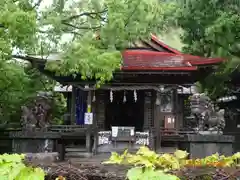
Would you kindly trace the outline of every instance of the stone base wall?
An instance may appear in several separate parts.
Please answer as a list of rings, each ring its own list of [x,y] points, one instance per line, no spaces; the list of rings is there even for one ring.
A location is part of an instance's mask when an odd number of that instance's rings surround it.
[[[16,139],[12,141],[12,149],[13,153],[32,153],[49,152],[53,152],[53,150],[54,142],[51,140],[45,139],[47,140],[41,139],[33,139],[35,140],[29,139]]]
[[[186,141],[182,143],[180,143],[181,145],[181,149],[186,150],[190,153],[190,158],[201,158],[212,155],[213,154],[218,153],[221,155],[229,156],[233,154],[234,151],[233,148],[234,137],[233,136],[221,135],[203,135],[197,134],[199,135],[186,135]]]

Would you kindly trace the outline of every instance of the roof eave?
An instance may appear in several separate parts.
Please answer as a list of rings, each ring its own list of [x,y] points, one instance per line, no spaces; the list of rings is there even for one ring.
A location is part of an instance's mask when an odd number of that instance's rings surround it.
[[[176,67],[152,67],[136,66],[129,66],[127,67],[122,67],[121,70],[124,71],[144,71],[142,70],[151,71],[157,71],[155,70],[160,71],[196,71],[198,68],[196,66],[192,66]]]
[[[47,59],[39,58],[34,57],[30,56],[14,55],[13,54],[13,58],[18,59],[24,60],[29,62],[33,64],[33,63],[37,63],[44,64],[47,62]]]
[[[202,65],[217,65],[222,63],[226,61],[225,59],[219,58],[209,58],[202,60],[203,59],[195,60],[189,60],[189,62],[193,65],[201,66]]]

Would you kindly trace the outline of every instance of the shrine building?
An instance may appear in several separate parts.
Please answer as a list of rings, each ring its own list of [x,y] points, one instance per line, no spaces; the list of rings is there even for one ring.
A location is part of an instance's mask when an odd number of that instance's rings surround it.
[[[109,82],[96,89],[94,80],[82,80],[80,73],[77,77],[69,76],[58,76],[53,72],[48,71],[45,67],[46,61],[54,61],[61,60],[58,55],[51,55],[46,58],[38,56],[25,56],[23,59],[30,61],[38,70],[63,85],[71,89],[65,92],[68,98],[68,106],[69,116],[71,124],[75,124],[80,128],[84,129],[89,133],[83,135],[86,137],[86,147],[89,152],[94,151],[103,152],[108,151],[113,151],[117,149],[131,148],[135,149],[142,145],[147,145],[156,150],[160,149],[160,147],[173,148],[177,148],[183,133],[190,130],[185,128],[187,127],[188,121],[186,117],[190,115],[187,106],[188,97],[192,92],[192,86],[198,81],[202,80],[215,70],[224,60],[220,58],[208,58],[184,54],[168,46],[159,40],[156,36],[152,35],[151,40],[147,41],[142,40],[133,44],[122,53],[123,61],[121,70],[114,73],[114,78]]]

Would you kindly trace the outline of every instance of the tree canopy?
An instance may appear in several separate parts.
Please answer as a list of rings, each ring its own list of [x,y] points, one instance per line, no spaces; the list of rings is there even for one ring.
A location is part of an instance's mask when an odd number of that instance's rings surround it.
[[[19,122],[21,106],[27,101],[36,95],[37,91],[42,90],[49,90],[53,88],[54,83],[46,77],[41,74],[36,70],[32,68],[30,64],[22,61],[18,59],[13,58],[13,54],[33,52],[37,48],[36,44],[38,44],[38,37],[37,30],[38,32],[37,15],[37,9],[38,4],[34,4],[25,0],[4,0],[0,2],[0,71],[0,122],[18,121]]]
[[[32,78],[25,72],[23,63],[12,60],[12,52],[15,50],[20,49],[23,51],[28,49],[32,46],[34,42],[35,30],[36,24],[34,11],[30,10],[27,10],[23,3],[14,3],[14,1],[6,0],[8,1],[0,1],[0,66],[0,117],[1,121],[8,121],[11,117],[15,115],[21,105],[22,101],[26,98],[27,94],[31,94],[33,89],[29,88],[33,84],[38,85],[34,83]]]
[[[238,11],[240,7],[240,1],[234,0],[224,0],[226,1],[218,0],[200,0],[202,1],[194,0],[184,0],[178,1],[174,15],[176,18],[172,25],[182,28],[183,32],[181,39],[185,46],[184,46],[183,50],[191,54],[209,57],[223,57],[228,61],[220,67],[218,72],[208,77],[202,84],[204,89],[207,89],[210,94],[215,97],[227,92],[227,88],[222,84],[229,80],[229,76],[232,72],[237,70],[240,58],[240,15]]]
[[[54,4],[43,13],[42,17],[48,17],[43,20],[44,25],[49,25],[52,27],[46,31],[72,34],[72,41],[59,47],[64,53],[62,58],[63,60],[61,64],[49,64],[49,69],[53,70],[62,75],[68,75],[81,74],[83,79],[96,79],[99,84],[103,83],[112,79],[113,72],[119,69],[121,65],[121,51],[128,47],[130,43],[140,39],[146,39],[150,37],[150,33],[158,32],[164,28],[164,7],[169,5],[155,0],[122,0],[116,1],[112,0],[68,1],[54,1]],[[52,24],[53,18],[56,24]]]

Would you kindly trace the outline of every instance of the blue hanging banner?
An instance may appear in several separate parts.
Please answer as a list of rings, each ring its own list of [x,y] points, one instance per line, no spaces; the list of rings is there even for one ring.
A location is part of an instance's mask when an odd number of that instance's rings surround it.
[[[79,125],[84,125],[84,114],[86,110],[86,96],[85,92],[79,89],[77,89],[76,92],[76,124]]]

